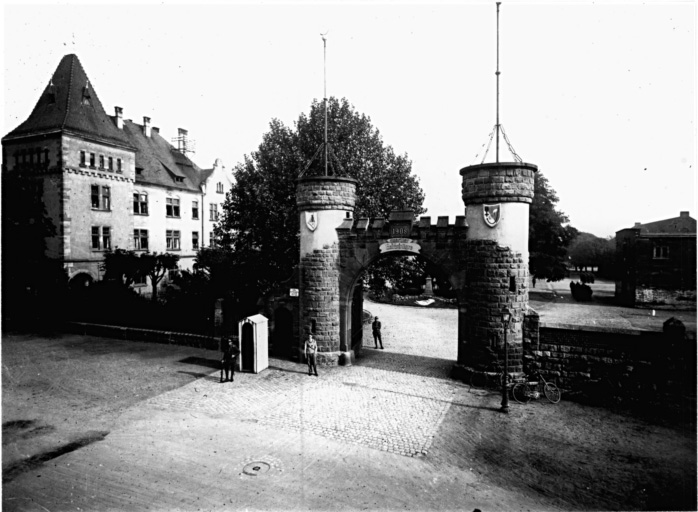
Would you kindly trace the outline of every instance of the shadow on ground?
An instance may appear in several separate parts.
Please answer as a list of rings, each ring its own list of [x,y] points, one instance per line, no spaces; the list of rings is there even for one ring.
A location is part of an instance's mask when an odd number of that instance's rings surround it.
[[[364,347],[361,351],[361,356],[356,358],[356,365],[361,366],[389,371],[393,371],[434,378],[450,379],[450,373],[456,361],[447,359],[422,356],[398,353],[387,350],[383,350]]]

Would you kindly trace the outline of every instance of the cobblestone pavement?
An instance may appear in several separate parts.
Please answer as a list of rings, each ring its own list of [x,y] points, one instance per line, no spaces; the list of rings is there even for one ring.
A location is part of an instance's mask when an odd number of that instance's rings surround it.
[[[371,314],[380,316],[383,326],[383,339],[385,350],[366,349],[358,364],[350,368],[325,368],[320,370],[320,377],[309,376],[302,371],[304,367],[288,361],[270,359],[270,368],[257,375],[237,373],[234,383],[220,384],[215,374],[172,392],[151,399],[147,405],[164,410],[177,410],[211,414],[220,413],[232,414],[239,419],[281,428],[310,432],[339,441],[360,444],[373,448],[412,457],[426,454],[442,421],[463,385],[447,379],[456,358],[455,310],[431,311],[429,317],[404,314],[408,311],[370,302]],[[372,346],[371,328],[367,324],[364,336]]]

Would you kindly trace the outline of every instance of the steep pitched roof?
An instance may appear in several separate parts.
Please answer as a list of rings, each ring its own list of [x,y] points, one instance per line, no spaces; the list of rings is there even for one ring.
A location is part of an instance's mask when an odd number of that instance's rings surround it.
[[[129,147],[128,139],[115,125],[106,113],[81,64],[76,55],[72,54],[63,57],[28,119],[4,137],[3,140],[25,136],[60,131],[73,132],[95,140]]]
[[[143,131],[143,127],[129,120],[124,120],[124,133],[127,137],[130,144],[136,148],[136,168],[142,170],[140,174],[136,174],[136,183],[159,185],[193,191],[200,191],[199,186],[201,182],[201,169],[188,158],[177,150],[155,130],[151,130],[151,136],[147,137]]]
[[[682,212],[681,216],[672,218],[639,225],[638,226],[642,233],[696,233],[696,220],[689,216],[687,212]]]

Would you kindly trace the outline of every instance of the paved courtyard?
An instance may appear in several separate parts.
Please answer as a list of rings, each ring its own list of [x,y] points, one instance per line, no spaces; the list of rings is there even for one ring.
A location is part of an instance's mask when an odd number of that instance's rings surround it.
[[[368,303],[365,307],[382,319],[385,351],[367,348],[356,365],[346,368],[320,368],[320,377],[308,376],[303,365],[272,358],[268,369],[259,374],[237,374],[234,383],[218,383],[217,353],[198,349],[84,337],[29,338],[12,336],[3,338],[3,510],[224,510],[355,509],[466,510],[692,509],[695,505],[696,457],[695,424],[675,425],[567,402],[512,405],[510,415],[498,413],[500,395],[450,380],[447,376],[456,358],[456,310],[404,308]]]

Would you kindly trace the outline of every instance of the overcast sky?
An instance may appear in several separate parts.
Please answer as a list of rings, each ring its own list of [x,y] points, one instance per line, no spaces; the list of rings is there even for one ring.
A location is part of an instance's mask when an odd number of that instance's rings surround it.
[[[367,114],[396,153],[408,153],[426,196],[425,205],[431,217],[463,215],[460,168],[482,161],[483,148],[495,124],[496,2],[451,1],[439,4],[410,2],[359,3],[315,2],[220,2],[200,6],[162,2],[147,4],[35,5],[3,3],[3,136],[27,118],[63,55],[76,52],[107,113],[112,114],[115,104],[124,108],[124,117],[139,123],[147,115],[165,138],[175,137],[179,127],[188,129],[198,148],[192,158],[200,167],[210,167],[217,157],[230,169],[257,148],[273,117],[292,127],[300,112],[308,112],[312,99],[323,97],[323,44],[319,33],[327,31],[327,95],[347,98],[359,112]],[[696,218],[696,2],[504,2],[500,12],[500,120],[513,146],[525,162],[535,163],[560,198],[558,205],[577,229],[605,237],[634,224],[674,217],[687,210]],[[502,140],[499,161],[513,160]],[[486,162],[495,159],[494,141]]]

